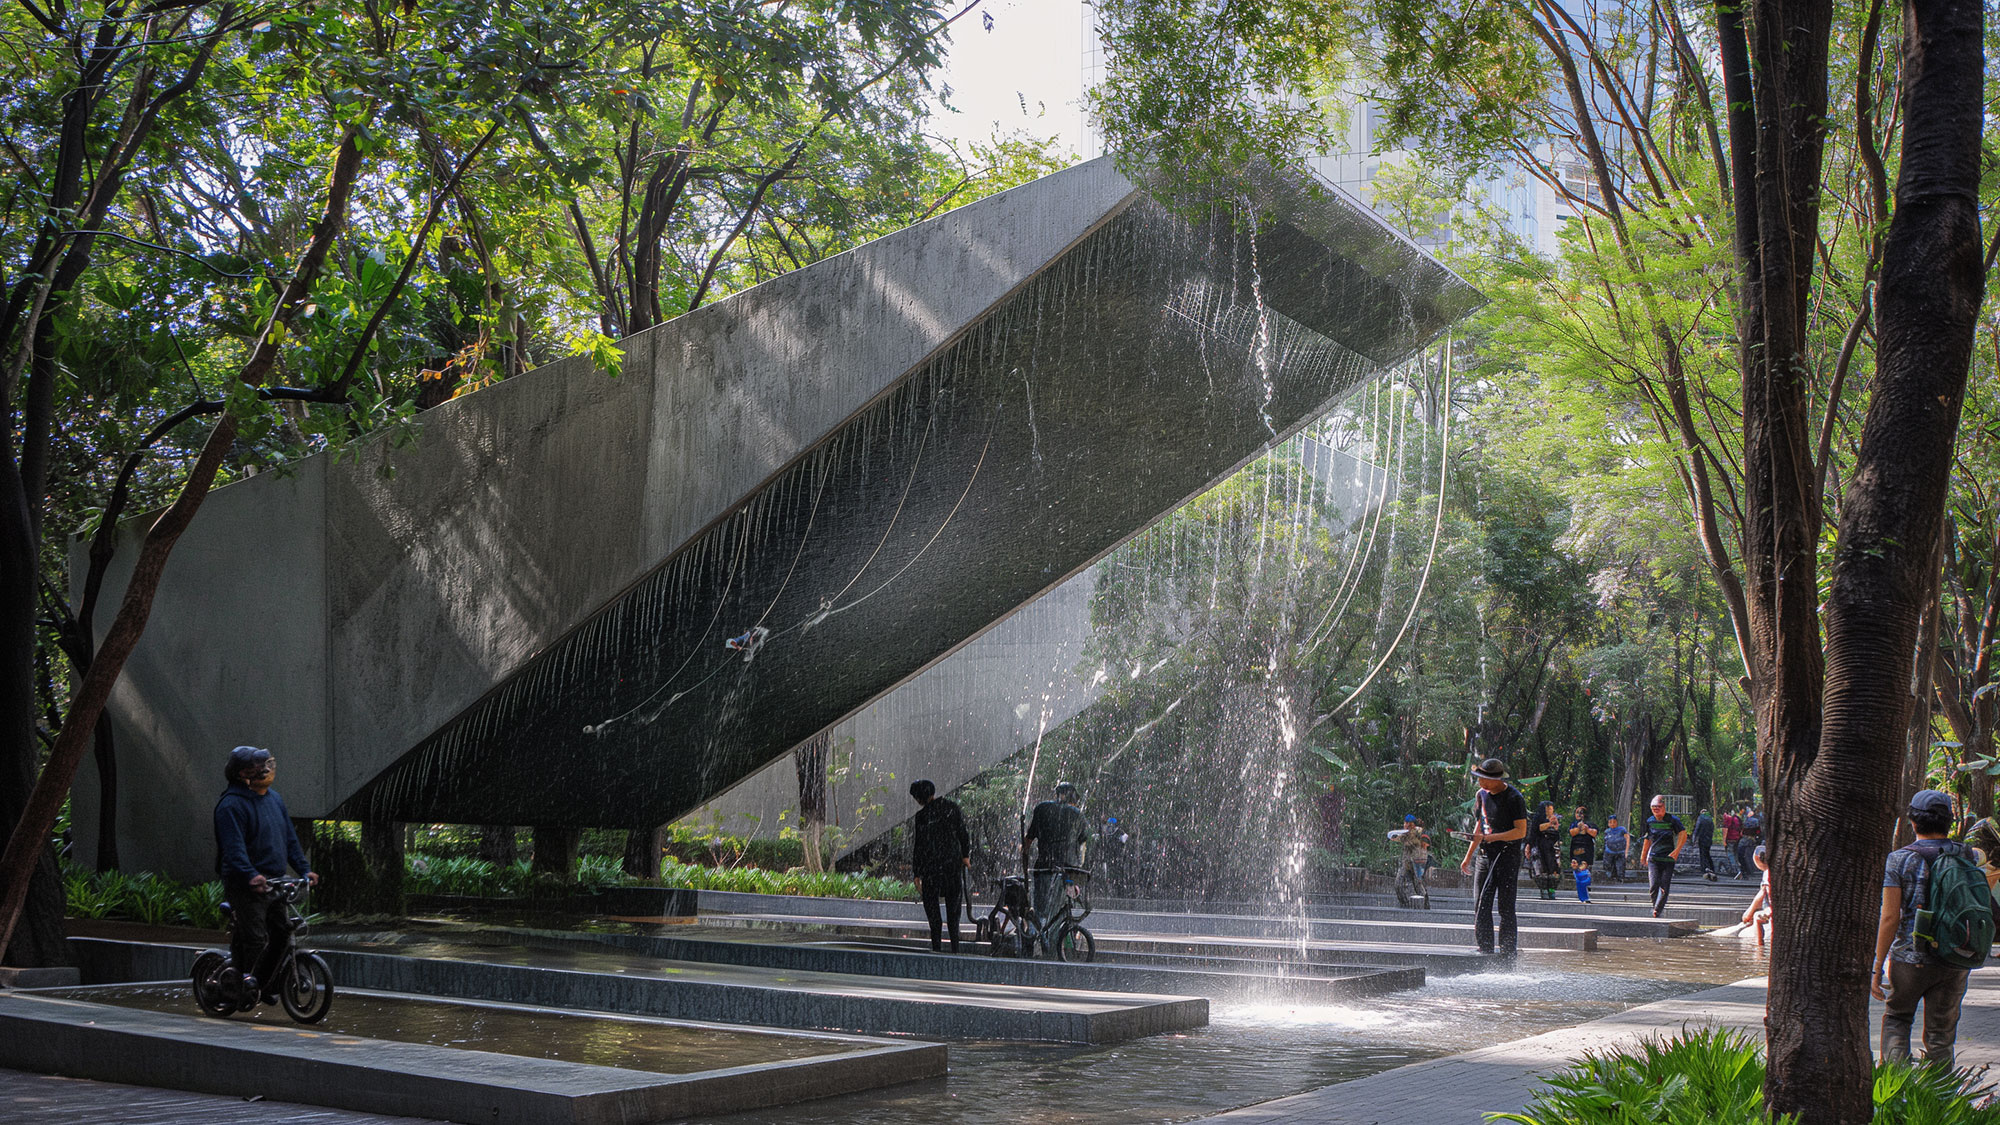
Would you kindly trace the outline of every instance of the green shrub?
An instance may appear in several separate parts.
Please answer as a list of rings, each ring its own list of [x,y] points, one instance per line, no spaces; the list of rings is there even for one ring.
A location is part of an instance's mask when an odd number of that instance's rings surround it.
[[[156,925],[188,924],[208,928],[221,928],[220,904],[225,894],[219,881],[187,886],[151,873],[94,872],[75,865],[67,865],[63,875],[67,915],[78,918],[131,920]]]
[[[1630,1051],[1586,1055],[1579,1064],[1545,1079],[1543,1087],[1521,1113],[1488,1113],[1486,1120],[1524,1125],[1780,1125],[1794,1119],[1768,1117],[1761,1098],[1766,1069],[1760,1045],[1739,1031],[1703,1028],[1664,1040],[1649,1040]],[[1971,1073],[1885,1063],[1877,1065],[1874,1088],[1876,1125],[2000,1125],[2000,1108],[1975,1108],[1975,1100],[1986,1092]]]

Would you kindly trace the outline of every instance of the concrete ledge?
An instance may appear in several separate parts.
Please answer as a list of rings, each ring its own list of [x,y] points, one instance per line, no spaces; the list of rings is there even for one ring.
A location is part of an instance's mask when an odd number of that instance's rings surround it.
[[[664,1075],[532,1058],[381,1041],[296,1028],[275,1035],[270,1027],[136,1010],[24,993],[0,995],[0,1064],[39,1072],[246,1097],[254,1096],[377,1113],[430,1117],[486,1125],[617,1125],[771,1106],[945,1074],[946,1048],[933,1044],[900,1044],[856,1039],[854,1052],[684,1075]]]
[[[1408,911],[1409,921],[1384,922],[1178,914],[1140,914],[1096,910],[1087,923],[1101,944],[1108,938],[1190,935],[1318,941],[1474,945],[1473,924],[1423,921],[1424,912]],[[800,930],[825,929],[844,933],[904,936],[928,932],[927,924],[915,919],[894,920],[864,916],[748,913],[734,915],[706,914],[700,919],[704,925],[764,926]],[[1517,935],[1522,949],[1596,950],[1599,931],[1593,927],[1522,926]]]
[[[969,983],[922,982],[875,977],[766,971],[662,962],[656,975],[643,972],[597,972],[462,960],[425,959],[317,947],[340,985],[412,994],[780,1028],[897,1034],[936,1039],[991,1039],[1101,1044],[1203,1026],[1208,1022],[1208,1000],[1196,997],[1080,991]],[[78,938],[70,944],[90,984],[185,978],[197,948]]]
[[[545,911],[574,915],[689,918],[698,914],[700,892],[694,889],[633,886],[629,887],[608,887],[562,896],[489,897],[454,895],[412,895],[409,902],[413,908],[471,913],[510,911],[528,912]]]
[[[0,967],[0,988],[40,988],[69,986],[81,983],[80,970],[75,967],[22,968]]]
[[[1247,962],[1231,968],[1129,964],[1070,964],[1043,960],[990,957],[968,942],[966,955],[943,955],[917,949],[706,940],[668,936],[573,933],[527,930],[515,931],[528,941],[572,948],[583,943],[603,945],[668,960],[924,980],[942,980],[1129,993],[1184,994],[1231,998],[1277,991],[1304,1002],[1324,1002],[1423,986],[1425,973],[1422,967],[1359,967],[1330,963],[1314,965]]]

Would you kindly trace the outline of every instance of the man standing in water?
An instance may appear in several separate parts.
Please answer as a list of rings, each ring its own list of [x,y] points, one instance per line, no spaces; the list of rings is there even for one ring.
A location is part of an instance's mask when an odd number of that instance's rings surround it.
[[[1065,867],[1081,867],[1088,836],[1086,820],[1079,807],[1081,795],[1073,784],[1063,780],[1054,787],[1054,799],[1042,801],[1034,808],[1021,845],[1023,866],[1033,874],[1033,907],[1039,919],[1047,919],[1053,911]],[[1037,843],[1038,850],[1033,867],[1029,863],[1031,842]]]
[[[1514,955],[1518,946],[1516,900],[1524,840],[1528,831],[1528,811],[1523,795],[1507,782],[1506,766],[1497,758],[1488,758],[1471,771],[1480,789],[1476,799],[1477,820],[1460,871],[1473,875],[1476,898],[1475,937],[1481,952]],[[1494,913],[1499,913],[1499,928],[1496,948]]]
[[[970,865],[971,844],[960,808],[951,800],[936,796],[935,784],[927,779],[912,782],[909,793],[921,806],[914,820],[912,868],[929,925],[932,951],[941,951],[946,918],[952,952],[959,952],[959,912],[963,894],[961,872]],[[945,911],[940,915],[940,899]]]

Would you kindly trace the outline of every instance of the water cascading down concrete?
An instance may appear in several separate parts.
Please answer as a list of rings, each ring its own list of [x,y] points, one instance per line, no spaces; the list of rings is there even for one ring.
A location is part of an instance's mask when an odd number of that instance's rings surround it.
[[[201,833],[228,746],[272,745],[294,815],[407,821],[622,827],[662,823],[683,814],[933,665],[1433,340],[1481,300],[1464,282],[1334,190],[1264,173],[1230,210],[1191,222],[1099,159],[972,204],[736,295],[626,340],[623,375],[607,378],[580,360],[562,361],[427,411],[414,445],[368,442],[356,458],[317,457],[216,491],[178,548],[143,640],[108,709],[120,742],[120,840],[127,862],[194,877],[213,859]],[[92,841],[96,787],[87,770],[77,788],[78,840]]]

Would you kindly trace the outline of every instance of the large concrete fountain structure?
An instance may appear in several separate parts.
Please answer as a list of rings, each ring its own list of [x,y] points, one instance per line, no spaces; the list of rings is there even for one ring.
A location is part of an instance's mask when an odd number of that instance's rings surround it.
[[[1480,300],[1465,283],[1334,190],[1272,175],[1253,176],[1236,213],[1186,220],[1099,159],[978,202],[759,286],[626,340],[623,375],[608,379],[579,359],[554,364],[428,411],[416,444],[365,443],[357,458],[318,457],[216,491],[176,550],[151,621],[107,712],[120,744],[121,848],[129,865],[205,878],[213,860],[204,825],[230,745],[273,746],[292,813],[306,817],[615,827],[665,823],[931,667],[1432,340]],[[96,786],[88,771],[75,790],[79,841],[94,840]],[[132,527],[105,599],[114,604],[137,528]]]

